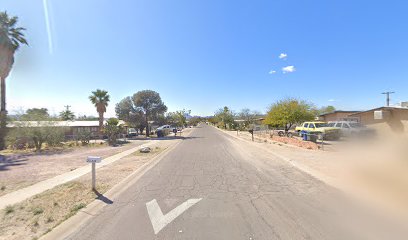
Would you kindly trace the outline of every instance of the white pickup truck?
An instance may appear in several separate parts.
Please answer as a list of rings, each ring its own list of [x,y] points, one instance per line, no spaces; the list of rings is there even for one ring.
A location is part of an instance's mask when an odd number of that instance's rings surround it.
[[[158,131],[163,131],[164,133],[164,135],[168,135],[168,134],[173,132],[175,128],[169,125],[164,125],[159,127],[156,129],[156,133]]]

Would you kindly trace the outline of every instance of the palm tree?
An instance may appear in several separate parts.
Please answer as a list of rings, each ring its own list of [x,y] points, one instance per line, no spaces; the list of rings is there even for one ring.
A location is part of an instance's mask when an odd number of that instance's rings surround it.
[[[107,107],[110,100],[110,96],[109,96],[107,91],[98,89],[97,90],[92,92],[92,95],[89,96],[90,101],[94,104],[99,115],[99,122],[100,134],[102,135],[103,124],[104,118],[104,114],[106,111],[106,107]]]
[[[6,108],[6,83],[5,81],[10,72],[14,62],[14,54],[19,48],[21,44],[29,45],[24,37],[23,31],[26,29],[21,27],[15,27],[18,21],[18,17],[11,17],[5,12],[0,12],[0,78],[1,82],[0,87],[1,91],[0,93],[1,97],[0,112],[0,150],[4,149],[5,145],[4,140],[6,129],[6,117],[7,113]]]

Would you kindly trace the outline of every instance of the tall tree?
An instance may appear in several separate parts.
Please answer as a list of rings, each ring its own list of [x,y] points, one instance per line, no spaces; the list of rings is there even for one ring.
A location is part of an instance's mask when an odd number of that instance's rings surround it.
[[[313,120],[315,116],[313,109],[313,105],[306,102],[306,101],[293,98],[286,98],[275,103],[271,105],[270,109],[267,114],[265,121],[266,124],[279,127],[284,127],[286,132],[296,123],[300,123],[304,121],[308,121]]]
[[[188,120],[188,124],[191,126],[197,126],[199,123],[204,121],[206,119],[201,118],[203,117],[198,116],[194,116]]]
[[[5,143],[4,139],[6,134],[6,120],[7,116],[6,103],[6,79],[10,72],[12,68],[14,61],[14,54],[19,48],[21,44],[28,45],[23,33],[25,29],[21,27],[17,27],[18,17],[11,17],[5,12],[0,12],[0,82],[0,96],[1,94],[0,103],[0,150],[5,148]]]
[[[21,120],[26,121],[32,121],[37,120],[35,121],[46,120],[51,120],[49,113],[47,108],[29,108],[31,109],[27,109],[25,113],[21,116]]]
[[[60,115],[61,120],[66,121],[73,121],[75,119],[75,115],[69,108],[71,107],[67,105],[65,110],[61,111],[59,117]]]
[[[146,128],[146,135],[148,138],[149,134],[149,120],[150,120],[167,111],[167,107],[163,102],[160,97],[159,93],[156,92],[151,90],[145,90],[137,92],[133,95],[132,99],[136,108],[142,112],[144,116],[145,120]]]
[[[144,115],[142,111],[136,107],[131,97],[126,97],[116,104],[115,109],[116,114],[119,119],[123,120],[130,126],[137,129],[142,133],[146,126]]]
[[[226,126],[232,127],[234,124],[234,114],[226,105],[225,107],[220,109],[216,111],[215,116],[214,116],[216,121],[219,124],[225,129],[228,127]]]
[[[254,119],[255,120],[257,116],[262,115],[259,112],[251,110],[248,108],[244,108],[238,113],[238,117],[245,122],[243,124],[245,128],[249,127],[249,125],[254,123]]]
[[[103,131],[104,114],[106,111],[106,109],[110,100],[110,96],[109,96],[107,91],[98,89],[97,90],[92,92],[92,95],[89,96],[89,98],[92,103],[95,106],[99,116],[99,123],[100,133],[102,137]]]
[[[86,121],[94,121],[99,119],[99,118],[95,116],[91,116],[81,115],[83,116],[79,116],[78,115],[77,120]]]
[[[178,127],[185,127],[187,124],[187,115],[188,117],[191,113],[191,110],[187,110],[183,109],[178,111],[169,113],[168,115],[170,118],[171,122],[177,126]]]
[[[337,109],[333,106],[329,105],[330,106],[324,106],[319,109],[318,110],[318,115],[328,113],[334,112]]]

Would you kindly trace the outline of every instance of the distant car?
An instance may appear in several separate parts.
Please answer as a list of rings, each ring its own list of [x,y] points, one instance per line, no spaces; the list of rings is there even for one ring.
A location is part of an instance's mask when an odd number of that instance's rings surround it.
[[[321,138],[333,140],[338,140],[341,136],[340,128],[332,127],[331,127],[325,122],[304,122],[303,124],[295,128],[295,130],[300,136],[302,132],[302,131],[311,132],[317,133],[319,136],[319,138]]]
[[[132,128],[129,128],[127,132],[127,137],[134,137],[138,136],[138,131],[137,133],[136,129]]]
[[[341,121],[333,121],[335,122],[330,122],[327,124],[331,127],[335,127],[340,129],[341,131],[342,136],[374,136],[376,133],[374,129],[366,127],[366,126],[362,124],[357,122]]]

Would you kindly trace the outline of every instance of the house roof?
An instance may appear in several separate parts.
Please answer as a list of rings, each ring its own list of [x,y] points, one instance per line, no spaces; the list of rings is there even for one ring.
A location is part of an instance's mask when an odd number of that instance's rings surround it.
[[[357,113],[361,111],[348,111],[340,110],[336,110],[331,112],[325,113],[323,113],[318,116],[325,116],[330,114],[341,113]]]
[[[262,121],[266,119],[262,117],[260,118],[252,119],[252,121]],[[236,119],[233,121],[238,122],[244,122],[248,120],[243,119]]]
[[[7,127],[17,127],[22,125],[32,127],[50,126],[67,127],[99,127],[99,121],[15,121],[7,124]],[[125,121],[119,120],[119,124],[122,125],[126,125]],[[105,120],[103,124],[107,124]]]
[[[389,107],[385,106],[382,106],[384,107],[380,107],[364,111],[359,112],[352,114],[350,114],[350,116],[354,116],[364,113],[373,111],[384,110],[408,110],[408,108],[404,107],[390,106],[392,107],[388,106]]]

